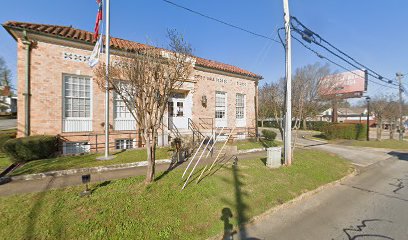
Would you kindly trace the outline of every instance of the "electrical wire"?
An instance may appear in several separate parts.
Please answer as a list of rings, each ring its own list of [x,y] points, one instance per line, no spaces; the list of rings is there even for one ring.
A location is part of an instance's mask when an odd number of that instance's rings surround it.
[[[300,40],[294,36],[292,34],[293,39],[294,39],[298,42],[304,47],[310,51],[314,53],[320,58],[324,59],[333,64],[359,77],[364,78],[364,76],[362,76],[354,72],[340,64],[335,62],[332,60],[324,56],[315,50],[311,48],[305,44]],[[392,89],[397,89],[374,81],[369,79],[369,81],[375,84]]]
[[[312,33],[310,40],[317,45],[323,48],[327,51],[346,62],[356,68],[360,68],[361,67],[365,69],[367,70],[369,75],[383,82],[391,84],[395,86],[398,86],[391,79],[384,77],[373,70],[369,68],[363,64],[359,62],[354,58],[347,54],[343,51],[336,47],[332,44],[323,38],[318,34],[312,31],[308,28],[295,17],[291,15],[291,19],[293,20],[305,30],[310,31],[310,33]],[[335,53],[327,47],[320,43],[323,42],[327,44],[331,47],[333,48],[341,54],[353,61],[355,64],[350,62],[343,57],[338,54]],[[303,31],[302,31],[298,28],[291,22],[292,26],[292,27],[298,34],[302,35]],[[314,36],[316,36],[321,41],[317,41]],[[360,65],[360,67],[359,67],[354,64]],[[388,80],[389,81],[385,81],[384,79]]]
[[[270,40],[274,42],[279,43],[279,41],[270,37],[252,31],[244,28],[227,22],[210,16],[192,9],[185,7],[181,5],[168,0],[162,0],[162,1],[172,5],[174,6],[185,10],[200,16],[214,21],[233,28],[240,30],[253,35],[259,37]]]

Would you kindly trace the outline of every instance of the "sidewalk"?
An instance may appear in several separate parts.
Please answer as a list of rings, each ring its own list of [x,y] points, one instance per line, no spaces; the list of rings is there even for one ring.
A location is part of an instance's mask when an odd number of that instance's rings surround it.
[[[85,173],[81,173],[77,174],[58,177],[47,177],[36,180],[19,180],[0,185],[0,196],[6,196],[25,193],[38,192],[46,191],[52,189],[62,188],[70,186],[82,185],[81,176]],[[134,167],[132,168],[122,169],[100,172],[91,174],[91,183],[95,183],[138,176],[144,176],[146,173],[146,167]],[[246,159],[266,157],[266,151],[259,152],[256,152],[240,154],[238,156],[239,159]],[[170,164],[156,164],[156,177],[160,177],[161,173],[169,168]],[[188,162],[185,162],[176,167],[182,169],[183,169],[187,166]],[[204,162],[199,164],[202,165],[206,163]]]

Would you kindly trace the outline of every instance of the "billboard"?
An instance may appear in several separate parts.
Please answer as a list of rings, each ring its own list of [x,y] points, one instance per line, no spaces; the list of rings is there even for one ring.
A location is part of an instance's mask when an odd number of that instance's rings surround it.
[[[348,98],[357,98],[362,96],[365,91],[367,91],[367,78],[364,70],[355,70],[353,71],[330,75],[325,77],[320,81],[319,88],[319,94],[321,98],[326,99],[330,99],[337,98],[341,99]]]

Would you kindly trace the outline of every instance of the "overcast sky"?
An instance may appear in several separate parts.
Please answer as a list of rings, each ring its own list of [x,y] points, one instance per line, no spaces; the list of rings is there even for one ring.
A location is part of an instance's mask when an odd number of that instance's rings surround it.
[[[143,43],[150,42],[160,46],[166,46],[166,29],[177,29],[193,46],[195,55],[206,58],[232,64],[264,76],[264,82],[275,81],[284,74],[284,51],[280,44],[218,23],[173,6],[161,0],[116,1],[111,0],[111,36],[118,37]],[[408,73],[408,29],[406,25],[408,21],[408,1],[404,0],[385,1],[381,0],[289,0],[291,13],[306,25],[336,46],[375,71],[389,78],[394,78],[397,71]],[[234,0],[208,0],[204,1],[174,0],[173,2],[227,22],[276,39],[276,29],[283,26],[283,9],[281,0],[258,0],[254,1]],[[72,25],[77,28],[92,31],[94,24],[97,6],[94,0],[72,0],[68,1],[42,0],[21,0],[17,1],[3,1],[0,10],[0,19],[2,23],[9,20],[60,25]],[[0,31],[0,56],[4,57],[15,76],[16,60],[16,43],[2,27]],[[293,68],[317,62],[323,61],[293,41]],[[369,84],[369,94],[373,96],[378,93],[398,94],[396,90]],[[332,70],[344,71],[333,65]],[[331,56],[316,47],[323,55]],[[408,89],[408,76],[404,80]]]

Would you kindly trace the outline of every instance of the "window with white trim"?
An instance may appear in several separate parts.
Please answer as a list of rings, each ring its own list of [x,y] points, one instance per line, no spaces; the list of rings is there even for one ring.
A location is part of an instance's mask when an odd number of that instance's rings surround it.
[[[69,75],[64,75],[64,98],[63,96],[64,103],[64,118],[91,118],[91,81],[89,77]]]
[[[115,118],[118,119],[133,119],[133,117],[131,113],[120,95],[115,93],[114,96],[114,110]]]
[[[244,119],[245,117],[245,96],[246,95],[237,93],[236,96],[236,119]]]
[[[67,142],[63,143],[63,154],[75,154],[86,153],[90,152],[90,147],[89,142]]]
[[[217,90],[216,94],[215,111],[215,118],[218,119],[222,119],[226,118],[226,93],[224,92],[218,92]]]
[[[134,147],[134,140],[132,139],[118,139],[116,140],[115,141],[115,147],[117,150],[122,149],[133,149]]]

